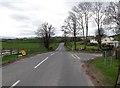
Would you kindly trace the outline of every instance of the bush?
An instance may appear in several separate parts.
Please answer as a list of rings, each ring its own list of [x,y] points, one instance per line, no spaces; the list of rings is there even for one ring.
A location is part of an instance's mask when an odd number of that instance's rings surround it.
[[[102,46],[102,50],[112,50],[114,47],[114,45],[110,45],[102,44],[101,48]]]
[[[93,43],[89,43],[88,46],[97,46],[97,44]]]
[[[49,50],[54,50],[53,47],[50,47]]]

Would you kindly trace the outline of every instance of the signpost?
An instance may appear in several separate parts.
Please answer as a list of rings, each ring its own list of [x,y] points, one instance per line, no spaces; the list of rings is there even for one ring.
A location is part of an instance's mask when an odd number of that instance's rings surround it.
[[[17,56],[25,56],[27,54],[25,50],[21,50],[19,55]]]
[[[26,55],[26,51],[25,50],[21,50],[22,55],[25,56]]]
[[[107,54],[106,56],[106,51],[103,51],[104,63],[105,66],[106,64],[106,58]]]
[[[110,65],[112,65],[112,55],[113,57],[112,53],[112,49],[106,49],[108,48],[104,49],[103,48],[103,52],[104,64],[106,67],[106,63],[107,57],[111,56],[110,57]]]
[[[110,50],[110,65],[112,65],[112,50]]]

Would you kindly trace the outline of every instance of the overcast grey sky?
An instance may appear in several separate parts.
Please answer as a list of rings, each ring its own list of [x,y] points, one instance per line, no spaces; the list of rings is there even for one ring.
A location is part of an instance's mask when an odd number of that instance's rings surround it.
[[[32,37],[36,36],[35,33],[35,32],[41,23],[46,22],[47,22],[53,25],[56,29],[56,36],[62,36],[61,27],[62,26],[65,19],[68,15],[68,13],[74,5],[77,5],[79,1],[89,1],[87,0],[0,0],[0,36],[9,37]],[[96,27],[95,27],[92,22],[91,24],[89,24],[90,29],[89,34],[89,35],[93,35]],[[93,1],[97,1],[99,0],[95,0]],[[109,1],[111,0],[107,0],[105,1]]]

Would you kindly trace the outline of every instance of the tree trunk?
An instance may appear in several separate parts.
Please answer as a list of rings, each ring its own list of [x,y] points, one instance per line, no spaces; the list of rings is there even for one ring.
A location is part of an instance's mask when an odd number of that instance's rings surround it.
[[[74,28],[74,50],[76,50],[76,28]]]
[[[99,37],[98,42],[98,48],[100,51],[101,47],[101,39]]]
[[[66,37],[66,31],[65,34],[64,39],[65,37],[64,42],[65,47],[66,45],[66,40],[67,42]]]
[[[88,17],[86,15],[86,39],[87,41],[88,33]]]
[[[74,50],[76,50],[76,20],[75,18],[73,26],[74,30]]]
[[[85,42],[84,45],[85,43],[84,49],[86,49],[87,43],[88,31],[88,16],[89,15],[85,14],[85,18],[86,26],[86,33]]]
[[[101,39],[100,26],[100,21],[99,12],[98,15],[98,24],[97,22],[98,30],[98,47],[100,51],[101,48]]]
[[[48,50],[49,48],[49,44],[48,33],[46,33],[45,36],[45,46]]]

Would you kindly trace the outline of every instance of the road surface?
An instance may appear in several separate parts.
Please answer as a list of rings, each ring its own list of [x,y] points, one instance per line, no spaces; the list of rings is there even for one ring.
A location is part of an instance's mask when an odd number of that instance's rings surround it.
[[[56,50],[57,51],[45,53],[44,54],[40,54],[33,56],[29,58],[22,59],[13,63],[10,64],[3,67],[2,68],[2,85],[5,86],[10,86],[11,88],[15,86],[93,86],[93,85],[89,78],[85,73],[81,67],[81,60],[86,59],[86,57],[90,59],[95,57],[98,55],[94,54],[77,53],[69,52],[65,51],[64,45],[65,44],[61,43]]]

